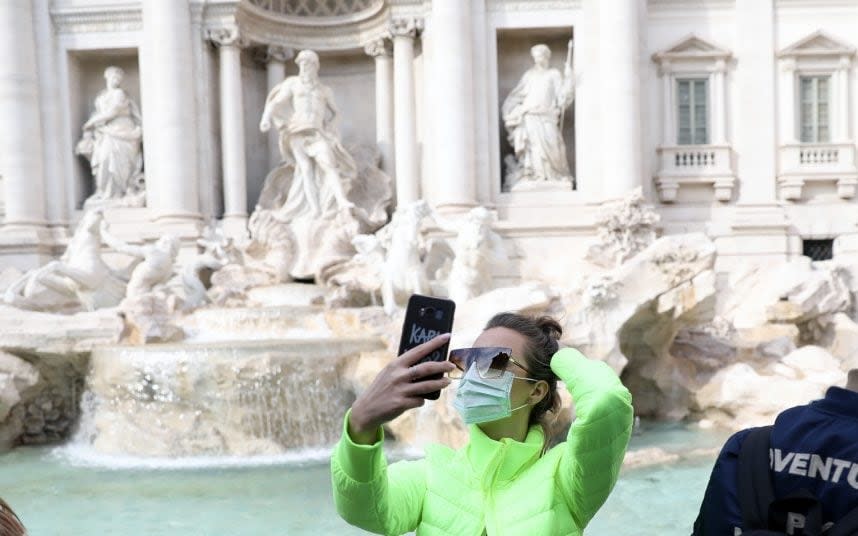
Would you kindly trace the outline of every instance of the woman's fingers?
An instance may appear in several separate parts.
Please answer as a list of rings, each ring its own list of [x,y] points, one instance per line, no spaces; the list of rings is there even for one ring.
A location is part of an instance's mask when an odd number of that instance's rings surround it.
[[[442,378],[438,379],[426,380],[409,384],[408,386],[403,388],[403,393],[407,396],[417,396],[439,391],[447,387],[452,381],[448,378]]]
[[[411,366],[408,370],[408,376],[410,381],[420,381],[420,379],[430,375],[450,373],[456,367],[448,361],[428,361],[426,362]]]
[[[402,354],[399,358],[400,362],[406,366],[410,366],[415,364],[428,355],[442,346],[450,340],[450,333],[439,335],[428,341],[413,348]]]

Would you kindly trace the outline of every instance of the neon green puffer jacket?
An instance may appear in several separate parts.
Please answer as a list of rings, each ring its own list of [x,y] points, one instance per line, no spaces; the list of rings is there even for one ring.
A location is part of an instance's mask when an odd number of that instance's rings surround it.
[[[331,459],[334,498],[338,512],[348,522],[371,532],[394,535],[415,531],[419,536],[453,535],[459,536],[502,535],[579,535],[607,498],[616,481],[630,436],[633,417],[630,394],[613,371],[604,363],[586,359],[578,350],[564,349],[552,356],[551,368],[566,384],[574,400],[577,417],[570,428],[567,441],[556,446],[542,456],[543,434],[540,426],[532,426],[524,442],[507,439],[493,441],[476,426],[471,426],[469,444],[457,451],[440,445],[428,446],[424,459],[398,462],[388,467],[382,449],[382,440],[372,445],[359,445],[352,442],[345,429]]]

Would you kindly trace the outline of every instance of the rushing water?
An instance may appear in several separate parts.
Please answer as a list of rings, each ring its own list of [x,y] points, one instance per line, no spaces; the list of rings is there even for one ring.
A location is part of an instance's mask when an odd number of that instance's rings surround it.
[[[260,535],[275,534],[305,536],[366,534],[343,523],[336,514],[331,499],[331,487],[325,451],[305,452],[298,456],[249,459],[197,458],[189,467],[153,468],[139,459],[92,458],[83,463],[74,450],[64,449],[19,449],[0,457],[0,494],[16,509],[33,536],[93,534],[104,535]],[[698,508],[712,462],[712,455],[700,455],[668,464],[624,471],[611,497],[587,530],[587,535],[653,536],[688,535]],[[698,449],[716,449],[724,436],[673,426],[657,426],[634,438],[632,449],[658,448],[680,454]]]

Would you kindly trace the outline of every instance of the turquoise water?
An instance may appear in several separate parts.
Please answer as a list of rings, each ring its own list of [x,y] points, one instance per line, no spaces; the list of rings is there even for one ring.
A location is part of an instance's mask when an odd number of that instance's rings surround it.
[[[233,466],[186,469],[111,469],[80,465],[57,453],[57,449],[27,448],[0,456],[0,494],[15,508],[33,536],[48,535],[257,535],[268,534],[306,536],[366,534],[341,522],[333,509],[328,466],[323,461],[291,462],[250,467]],[[587,535],[689,535],[711,467],[712,456],[701,456],[663,466],[624,471],[611,497],[587,530]],[[633,449],[656,446],[680,453],[699,448],[716,448],[724,436],[663,426],[649,429],[633,439]]]

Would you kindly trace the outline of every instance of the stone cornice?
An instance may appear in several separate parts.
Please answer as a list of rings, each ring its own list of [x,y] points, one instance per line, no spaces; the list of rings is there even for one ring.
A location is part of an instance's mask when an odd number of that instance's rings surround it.
[[[582,0],[488,0],[486,6],[487,11],[492,12],[510,12],[533,11],[560,10],[576,10],[582,8]]]
[[[102,4],[95,6],[76,6],[55,7],[50,10],[51,19],[58,34],[127,31],[138,31],[142,29],[142,9],[140,4],[117,3],[113,4]]]
[[[733,9],[735,6],[735,0],[647,0],[648,8],[652,11],[668,11],[672,10],[681,11],[686,11],[700,9]]]

